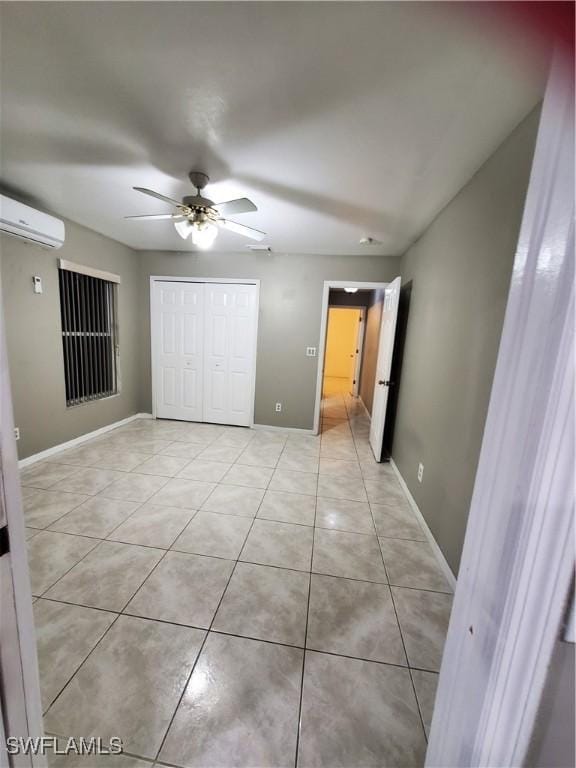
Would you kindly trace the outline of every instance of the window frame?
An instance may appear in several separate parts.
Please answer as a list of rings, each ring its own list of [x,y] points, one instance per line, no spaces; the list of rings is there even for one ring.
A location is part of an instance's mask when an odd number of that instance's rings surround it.
[[[74,408],[117,397],[121,394],[122,388],[120,357],[119,328],[119,287],[122,278],[117,274],[72,262],[68,260],[58,259],[58,266],[59,274],[63,271],[101,280],[109,284],[111,306],[110,317],[110,334],[111,338],[114,391],[89,397],[70,399],[68,397],[69,386],[66,355],[64,348],[65,331],[61,320],[62,358],[65,388],[66,409]],[[62,299],[61,284],[59,275],[59,305],[62,319]]]

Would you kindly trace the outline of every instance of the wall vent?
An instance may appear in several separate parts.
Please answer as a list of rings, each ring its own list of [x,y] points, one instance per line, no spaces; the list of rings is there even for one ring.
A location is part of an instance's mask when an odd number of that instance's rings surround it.
[[[252,244],[248,244],[246,247],[250,250],[254,252],[266,252],[271,253],[273,249],[269,246],[265,245]]]

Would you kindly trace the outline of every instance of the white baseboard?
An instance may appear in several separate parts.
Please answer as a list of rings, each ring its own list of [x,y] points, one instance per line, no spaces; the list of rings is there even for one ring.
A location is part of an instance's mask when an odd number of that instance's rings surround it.
[[[281,432],[286,432],[303,434],[303,435],[307,434],[311,435],[315,434],[313,429],[298,428],[288,427],[283,427],[275,425],[253,424],[251,428],[258,430],[265,430]]]
[[[358,399],[362,406],[368,419],[371,421],[371,415],[368,410],[361,396],[359,394]]]
[[[432,548],[442,570],[452,590],[455,590],[456,584],[456,578],[449,565],[427,523],[409,489],[393,459],[390,459],[390,464],[397,477],[400,484]]]
[[[138,419],[145,419],[152,418],[152,415],[147,413],[139,413],[126,418],[85,434],[66,442],[57,445],[18,461],[19,468],[25,467],[40,461],[60,452],[79,445],[98,436]]]

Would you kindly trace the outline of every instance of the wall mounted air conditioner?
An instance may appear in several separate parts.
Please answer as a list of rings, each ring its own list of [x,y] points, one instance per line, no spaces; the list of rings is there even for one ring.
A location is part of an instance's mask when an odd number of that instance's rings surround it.
[[[4,196],[0,194],[0,232],[11,235],[23,240],[34,243],[47,248],[59,248],[63,245],[65,238],[65,231],[64,222],[54,217],[21,203]]]

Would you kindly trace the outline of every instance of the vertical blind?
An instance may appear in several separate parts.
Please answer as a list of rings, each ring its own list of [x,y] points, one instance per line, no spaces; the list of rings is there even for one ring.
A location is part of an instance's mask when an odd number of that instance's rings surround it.
[[[61,268],[59,275],[62,336],[67,407],[114,395],[117,391],[116,296],[116,282]]]

